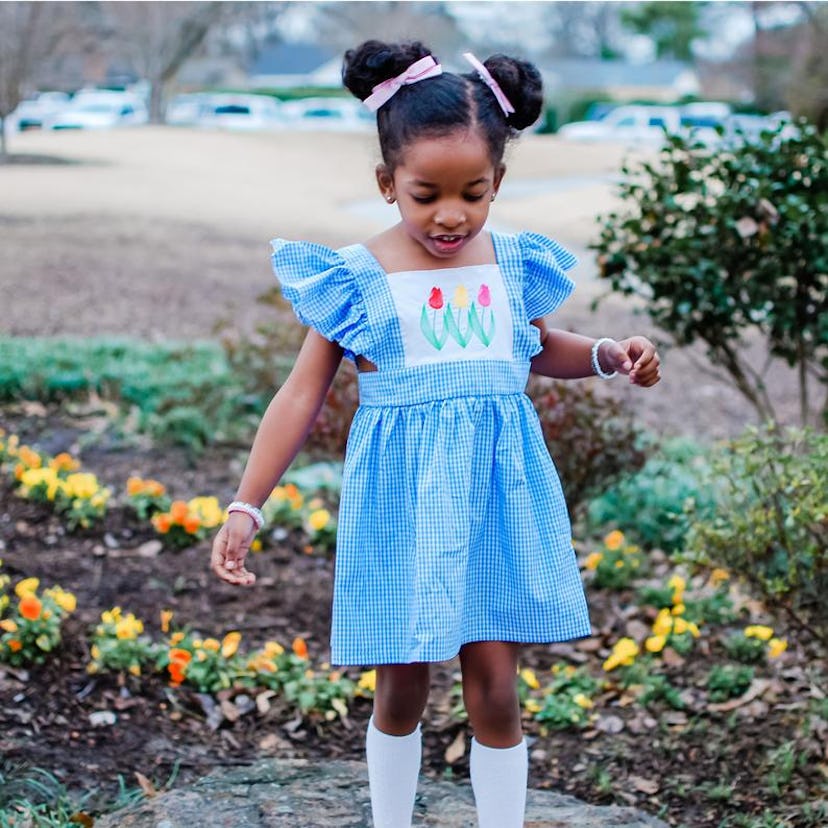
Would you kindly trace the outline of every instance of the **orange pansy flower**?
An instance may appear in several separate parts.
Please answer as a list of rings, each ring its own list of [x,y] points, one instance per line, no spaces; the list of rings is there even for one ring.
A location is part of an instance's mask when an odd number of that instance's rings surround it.
[[[292,649],[296,656],[302,659],[306,659],[308,656],[308,648],[306,642],[300,637],[298,637],[293,640]]]
[[[33,621],[38,619],[41,615],[42,609],[42,602],[33,594],[27,594],[20,600],[19,609],[21,616],[27,620]]]
[[[164,513],[160,513],[153,516],[151,520],[152,524],[159,533],[164,534],[168,533],[171,527],[172,522],[169,514]]]
[[[184,501],[174,501],[171,506],[169,514],[171,519],[174,524],[183,524],[189,513],[189,509],[188,504]]]
[[[200,519],[194,515],[188,515],[183,522],[183,527],[186,532],[190,534],[196,534],[201,525]]]

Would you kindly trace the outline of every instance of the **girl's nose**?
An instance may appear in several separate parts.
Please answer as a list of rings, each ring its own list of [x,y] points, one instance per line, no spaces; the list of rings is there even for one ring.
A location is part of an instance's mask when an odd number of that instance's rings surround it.
[[[453,229],[463,224],[465,220],[465,214],[462,209],[445,207],[438,211],[435,217],[435,222],[441,226],[449,229]]]

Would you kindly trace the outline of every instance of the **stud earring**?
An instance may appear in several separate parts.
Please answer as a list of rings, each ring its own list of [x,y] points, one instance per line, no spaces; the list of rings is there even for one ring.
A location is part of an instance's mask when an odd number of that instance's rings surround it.
[[[493,202],[495,200],[496,194],[497,193],[493,193],[491,196],[490,200]]]

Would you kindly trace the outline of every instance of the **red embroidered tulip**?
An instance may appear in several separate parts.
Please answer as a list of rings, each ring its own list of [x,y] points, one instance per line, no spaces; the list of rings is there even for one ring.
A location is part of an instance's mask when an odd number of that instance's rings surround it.
[[[441,289],[438,287],[433,287],[428,300],[428,306],[437,311],[443,307],[443,295]]]
[[[478,303],[483,307],[489,307],[491,303],[491,297],[489,288],[486,284],[482,284],[479,290],[477,298]]]

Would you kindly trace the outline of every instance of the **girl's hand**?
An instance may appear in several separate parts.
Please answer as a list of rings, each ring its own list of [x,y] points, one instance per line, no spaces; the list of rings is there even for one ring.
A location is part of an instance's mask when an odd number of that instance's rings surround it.
[[[629,376],[631,383],[644,387],[651,387],[660,381],[660,360],[653,343],[644,336],[634,336],[617,342],[607,343],[600,348],[598,356],[601,366],[609,372],[614,370]]]
[[[257,580],[255,574],[247,570],[244,561],[256,533],[256,527],[250,516],[240,512],[232,512],[215,537],[212,548],[211,559],[211,568],[220,579],[230,584],[249,586]]]

